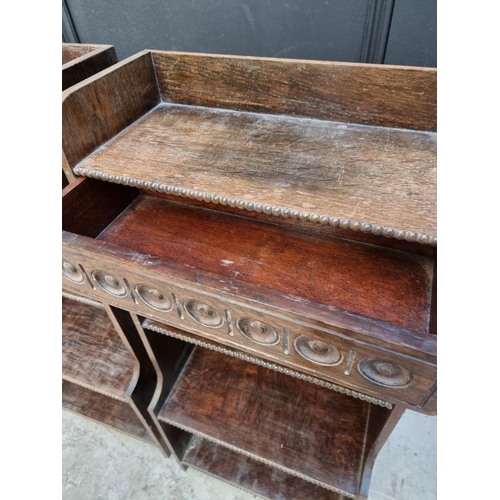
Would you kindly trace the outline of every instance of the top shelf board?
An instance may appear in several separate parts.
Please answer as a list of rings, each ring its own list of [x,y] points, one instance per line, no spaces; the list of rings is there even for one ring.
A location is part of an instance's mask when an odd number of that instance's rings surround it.
[[[205,193],[212,198],[225,196],[245,202],[272,206],[287,207],[290,211],[299,211],[407,230],[417,233],[436,234],[436,135],[432,133],[344,124],[335,122],[227,111],[205,108],[162,104],[98,150],[79,165],[79,172],[98,171],[119,177],[135,178],[140,171],[142,179]]]
[[[158,52],[146,52],[128,59],[67,93],[63,108],[63,148],[67,162],[75,174],[142,187],[198,200],[410,241],[436,245],[436,196],[435,71],[430,69]]]

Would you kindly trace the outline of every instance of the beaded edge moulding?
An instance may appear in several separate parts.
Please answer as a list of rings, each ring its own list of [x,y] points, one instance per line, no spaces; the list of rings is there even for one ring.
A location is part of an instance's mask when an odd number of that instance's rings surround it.
[[[263,213],[277,217],[290,218],[337,228],[344,229],[392,238],[434,246],[437,246],[437,236],[393,228],[377,224],[358,221],[296,210],[288,208],[242,200],[205,192],[172,186],[154,181],[148,181],[110,174],[76,166],[73,174],[95,179],[168,194],[231,207],[254,212]]]

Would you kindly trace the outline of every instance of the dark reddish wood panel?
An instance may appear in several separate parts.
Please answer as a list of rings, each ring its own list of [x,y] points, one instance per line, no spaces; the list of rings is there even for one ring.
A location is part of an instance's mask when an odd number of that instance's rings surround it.
[[[327,305],[423,332],[427,329],[429,320],[432,277],[432,259],[396,251],[305,234],[258,221],[245,219],[234,215],[173,203],[159,198],[142,195],[98,237],[103,240],[146,254],[220,276],[236,287],[240,282],[256,285],[313,302]]]
[[[123,343],[104,310],[68,299],[63,297],[62,302],[62,369],[63,379],[103,393],[110,396],[123,399],[133,375],[134,363],[132,356]]]
[[[62,408],[81,415],[148,442],[152,442],[150,435],[129,404],[125,403],[63,380],[62,387]]]
[[[334,394],[330,391],[304,381],[207,350],[195,348],[181,375],[160,412],[159,419],[208,436],[332,487],[353,494],[357,494],[363,460],[366,431],[370,413],[370,404],[341,394]]]
[[[107,183],[101,183],[92,179],[77,178],[63,190],[62,221],[62,226],[64,230],[91,237],[95,237],[121,213],[138,194],[138,189]]]
[[[194,437],[190,447],[183,459],[183,463],[265,498],[276,500],[343,500],[344,496],[308,482],[221,446],[199,437]]]

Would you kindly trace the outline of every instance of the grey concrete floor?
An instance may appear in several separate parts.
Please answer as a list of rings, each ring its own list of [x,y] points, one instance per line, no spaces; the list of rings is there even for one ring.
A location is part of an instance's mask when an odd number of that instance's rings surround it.
[[[254,500],[254,496],[195,470],[181,471],[173,458],[165,459],[155,447],[69,412],[63,410],[63,500]],[[369,500],[436,500],[436,417],[430,417],[407,411],[377,458],[373,473]]]

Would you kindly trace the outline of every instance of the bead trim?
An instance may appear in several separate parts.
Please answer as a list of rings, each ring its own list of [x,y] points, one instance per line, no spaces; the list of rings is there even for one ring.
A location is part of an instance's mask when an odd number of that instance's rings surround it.
[[[357,392],[297,371],[292,369],[286,368],[275,363],[268,362],[256,357],[248,355],[238,351],[234,351],[211,343],[191,338],[160,327],[147,319],[142,322],[143,328],[181,340],[202,347],[264,367],[329,389],[367,402],[373,404],[387,408],[392,410],[392,404],[388,402]]]
[[[103,309],[104,309],[104,305],[101,303],[97,301],[88,298],[82,297],[65,292],[62,292],[62,296],[68,299],[98,308]]]
[[[190,433],[197,435],[207,440],[222,446],[246,456],[250,458],[302,479],[349,498],[356,499],[356,495],[351,494],[316,480],[306,475],[300,473],[292,469],[287,468],[254,454],[210,436],[206,434],[169,420],[161,418],[161,420]]]
[[[308,222],[331,226],[336,228],[347,229],[358,232],[369,233],[390,238],[434,246],[437,246],[437,236],[393,228],[381,225],[334,217],[272,205],[237,199],[210,193],[167,185],[162,183],[147,181],[106,173],[76,166],[74,170],[74,174],[96,179],[164,193],[171,195],[219,204],[253,212],[263,213],[279,217],[296,219]]]

